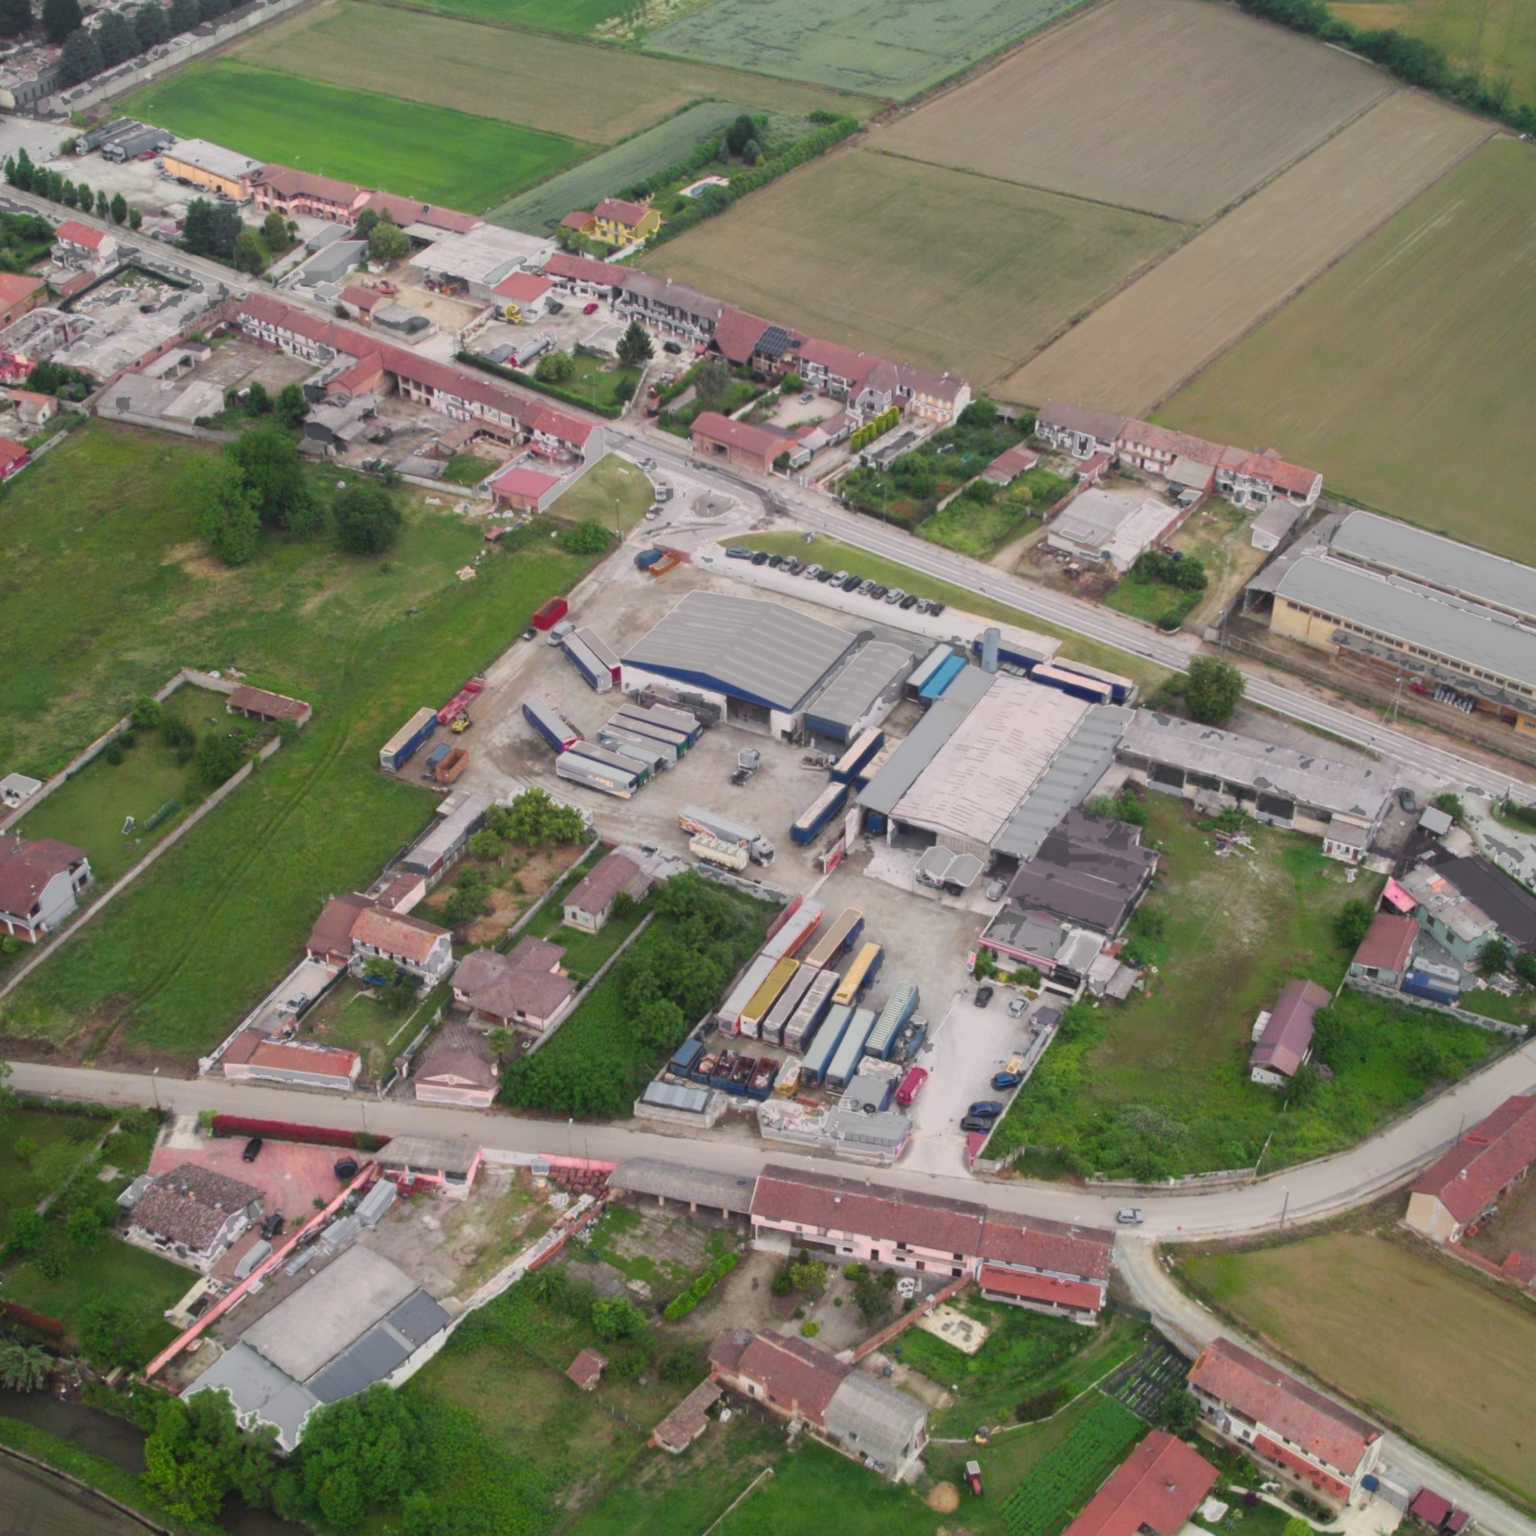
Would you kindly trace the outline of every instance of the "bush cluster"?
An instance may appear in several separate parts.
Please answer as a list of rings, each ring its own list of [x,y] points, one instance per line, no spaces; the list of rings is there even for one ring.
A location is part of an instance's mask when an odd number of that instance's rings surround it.
[[[694,1309],[716,1285],[732,1271],[740,1261],[737,1253],[727,1253],[715,1261],[682,1292],[667,1305],[663,1314],[668,1321],[679,1319]]]

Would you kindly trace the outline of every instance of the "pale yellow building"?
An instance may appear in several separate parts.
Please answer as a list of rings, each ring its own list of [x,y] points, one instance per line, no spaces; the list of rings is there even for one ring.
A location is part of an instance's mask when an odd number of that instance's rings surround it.
[[[161,165],[164,173],[239,203],[250,197],[252,177],[263,168],[262,162],[200,139],[184,139],[161,152]]]

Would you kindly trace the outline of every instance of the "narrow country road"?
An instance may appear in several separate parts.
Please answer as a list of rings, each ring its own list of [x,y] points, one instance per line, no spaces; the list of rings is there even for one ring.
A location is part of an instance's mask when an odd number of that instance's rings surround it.
[[[1151,1241],[1122,1236],[1117,1243],[1116,1265],[1137,1302],[1151,1312],[1158,1327],[1194,1353],[1217,1337],[1224,1337],[1262,1354],[1258,1344],[1221,1320],[1199,1302],[1187,1295],[1159,1263],[1155,1246]],[[1429,1486],[1470,1512],[1479,1525],[1496,1536],[1536,1536],[1536,1522],[1497,1497],[1445,1466],[1398,1433],[1388,1431],[1384,1442],[1382,1474],[1410,1494],[1420,1485]]]

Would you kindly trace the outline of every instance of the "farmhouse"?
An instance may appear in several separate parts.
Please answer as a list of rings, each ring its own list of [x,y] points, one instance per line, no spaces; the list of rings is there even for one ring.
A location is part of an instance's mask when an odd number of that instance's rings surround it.
[[[546,261],[542,269],[544,275],[552,279],[561,290],[585,297],[612,299],[621,291],[624,281],[633,275],[630,268],[562,251],[555,251]]]
[[[564,921],[566,925],[583,931],[596,933],[605,925],[620,894],[626,894],[634,901],[642,899],[650,887],[650,879],[633,860],[619,850],[609,852],[564,899]]]
[[[1412,917],[1394,912],[1381,911],[1376,914],[1366,935],[1351,961],[1350,975],[1376,981],[1395,988],[1409,968],[1419,927]]]
[[[469,1010],[474,1021],[489,1027],[522,1028],[541,1033],[554,1028],[568,1015],[576,1000],[578,985],[559,968],[565,952],[560,947],[530,936],[522,938],[509,954],[481,948],[466,956],[455,972],[453,986],[456,1003]]]
[[[598,239],[613,247],[626,246],[638,240],[647,239],[661,227],[662,220],[658,211],[645,205],[614,198],[604,198],[592,212],[574,211],[561,219],[561,227],[573,230],[583,236]]]
[[[369,906],[354,922],[351,935],[352,968],[360,974],[367,960],[380,959],[390,962],[425,986],[435,985],[452,971],[454,964],[451,936],[448,931],[410,915]]]
[[[493,1104],[498,1084],[498,1068],[483,1033],[462,1023],[450,1022],[444,1025],[412,1066],[413,1095],[417,1102],[487,1109]]]
[[[1109,563],[1122,575],[1128,572],[1142,553],[1169,537],[1185,515],[1184,510],[1151,497],[1139,499],[1095,486],[1079,493],[1049,526],[1047,547],[1089,563]]]
[[[0,273],[0,329],[7,328],[38,305],[46,294],[46,280],[32,274]],[[53,399],[45,396],[41,397],[26,391],[10,391],[10,398],[19,405],[19,397],[24,396],[34,402],[40,398]]]
[[[92,877],[86,851],[50,838],[23,841],[13,832],[0,838],[0,927],[6,936],[34,943],[56,928],[75,911],[79,896]]]
[[[1266,1472],[1335,1508],[1344,1507],[1377,1463],[1382,1449],[1382,1430],[1225,1338],[1218,1338],[1204,1349],[1189,1372],[1189,1383],[1207,1422],[1220,1437],[1253,1457]]]
[[[352,954],[352,930],[359,916],[373,905],[368,897],[354,893],[328,898],[306,943],[306,955],[311,960],[341,966],[349,965]]]
[[[733,466],[761,474],[770,473],[778,456],[794,448],[794,439],[782,430],[735,420],[715,412],[705,411],[696,416],[691,426],[693,450],[699,457],[721,459]]]
[[[1218,1476],[1216,1468],[1175,1436],[1163,1430],[1154,1430],[1133,1450],[1127,1460],[1108,1477],[1083,1510],[1067,1528],[1063,1536],[1178,1536],[1209,1494]]]
[[[98,269],[104,268],[115,259],[118,249],[116,237],[75,220],[67,219],[55,228],[53,253],[54,259],[65,265]]]
[[[1263,1085],[1285,1087],[1295,1076],[1310,1057],[1316,1011],[1329,1005],[1331,994],[1317,983],[1302,979],[1294,979],[1285,985],[1273,1011],[1261,1017],[1250,1059],[1250,1080]]]
[[[5,392],[17,413],[17,419],[24,427],[34,430],[47,424],[58,412],[58,400],[52,396],[21,389],[11,389]],[[12,274],[0,274],[0,277],[8,277]],[[0,285],[0,292],[4,291]]]
[[[1286,463],[1272,449],[1261,453],[1245,453],[1241,450],[1230,448],[1224,451],[1216,470],[1216,485],[1221,494],[1237,506],[1267,507],[1278,500],[1299,508],[1311,508],[1321,494],[1323,479],[1321,473]]]
[[[987,1298],[1092,1325],[1106,1304],[1114,1234],[1101,1229],[1074,1226],[993,1209],[986,1214],[979,1240],[975,1273],[979,1289]]]
[[[1513,1096],[1471,1129],[1413,1184],[1405,1222],[1434,1241],[1454,1243],[1525,1176],[1536,1156],[1536,1096]]]
[[[262,1190],[189,1162],[153,1179],[134,1206],[127,1238],[206,1272],[261,1213]]]
[[[1146,472],[1168,479],[1175,477],[1175,466],[1180,465],[1179,475],[1186,475],[1193,472],[1186,466],[1200,466],[1192,473],[1203,476],[1202,491],[1211,484],[1223,454],[1227,451],[1223,446],[1161,426],[1131,418],[1124,421],[1115,439],[1116,451],[1121,459]]]
[[[251,176],[251,192],[261,212],[277,211],[286,218],[304,216],[342,223],[352,223],[367,195],[367,190],[352,183],[269,163]]]
[[[797,1423],[822,1443],[898,1482],[914,1468],[926,1443],[926,1407],[916,1399],[882,1383],[803,1339],[771,1333],[753,1334],[736,1328],[720,1336],[709,1349],[711,1379],[792,1423]]]
[[[1050,400],[1038,411],[1035,429],[1036,435],[1052,447],[1083,460],[1101,453],[1112,460],[1117,450],[1117,440],[1126,421],[1123,417],[1062,401]]]
[[[262,172],[262,162],[200,139],[183,139],[162,151],[160,164],[163,173],[239,203],[250,197],[253,178]]]
[[[29,463],[29,452],[24,445],[10,438],[0,437],[0,482],[10,479]]]
[[[308,723],[313,711],[310,703],[242,684],[226,697],[226,708],[229,713],[270,723],[280,723],[286,720],[301,728]]]

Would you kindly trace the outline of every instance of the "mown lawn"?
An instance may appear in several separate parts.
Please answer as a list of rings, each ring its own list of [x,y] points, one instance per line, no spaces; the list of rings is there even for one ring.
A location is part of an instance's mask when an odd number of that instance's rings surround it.
[[[327,893],[361,886],[432,815],[433,795],[378,773],[377,748],[416,707],[438,703],[512,642],[539,601],[572,585],[588,565],[538,540],[518,552],[504,546],[466,583],[455,572],[485,547],[477,531],[450,515],[415,506],[397,545],[386,557],[343,557],[328,544],[269,538],[249,565],[231,573],[206,562],[174,493],[175,471],[193,447],[94,423],[49,456],[0,502],[0,678],[8,679],[11,708],[0,707],[0,749],[16,766],[55,767],[122,713],[127,703],[183,666],[242,669],[253,682],[311,700],[316,714],[297,744],[280,751],[123,897],[4,1002],[0,1030],[70,1042],[75,1054],[188,1058],[209,1048],[290,966]]]
[[[549,508],[550,516],[574,524],[590,518],[625,535],[644,517],[653,500],[651,483],[643,469],[612,452],[590,469]]]
[[[1439,1015],[1346,990],[1332,1007],[1340,1030],[1338,1045],[1318,1052],[1336,1076],[1281,1094],[1249,1081],[1250,1027],[1287,981],[1300,976],[1336,988],[1349,960],[1334,934],[1334,916],[1348,897],[1374,894],[1370,879],[1347,885],[1343,866],[1322,856],[1314,839],[1248,823],[1254,848],[1223,860],[1179,800],[1153,794],[1144,841],[1162,847],[1164,863],[1130,930],[1159,972],[1147,976],[1147,990],[1124,1005],[1079,1004],[988,1144],[992,1157],[1021,1144],[1059,1152],[1067,1169],[1153,1179],[1254,1166],[1262,1151],[1265,1170],[1350,1146],[1433,1088],[1463,1076],[1495,1050],[1496,1036]]]
[[[181,135],[203,137],[248,155],[478,214],[589,153],[590,146],[570,138],[453,109],[335,85],[300,75],[225,60],[194,64],[138,92],[122,109]]]

